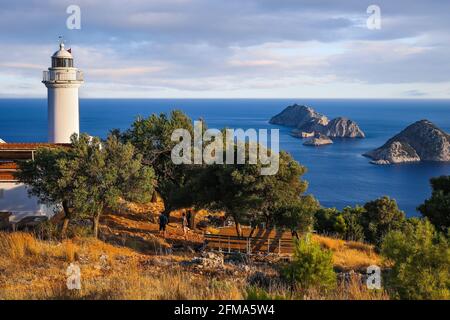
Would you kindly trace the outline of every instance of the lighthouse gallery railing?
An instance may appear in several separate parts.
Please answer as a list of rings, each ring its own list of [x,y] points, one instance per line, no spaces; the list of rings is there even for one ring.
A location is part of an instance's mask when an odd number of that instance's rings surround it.
[[[43,80],[44,82],[53,81],[83,81],[83,72],[78,70],[69,71],[51,70],[45,71],[43,71]]]

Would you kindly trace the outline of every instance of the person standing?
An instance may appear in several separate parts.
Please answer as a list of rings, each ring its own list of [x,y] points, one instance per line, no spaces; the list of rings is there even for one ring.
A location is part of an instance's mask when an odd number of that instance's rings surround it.
[[[166,236],[166,227],[168,223],[168,217],[163,213],[161,213],[159,217],[159,231],[160,235],[162,232],[164,239]]]
[[[191,209],[188,209],[186,218],[187,220],[187,225],[189,229],[192,229],[192,214]]]
[[[185,213],[183,211],[182,216],[182,222],[183,234],[185,238],[186,239],[187,239],[188,223],[188,221]]]

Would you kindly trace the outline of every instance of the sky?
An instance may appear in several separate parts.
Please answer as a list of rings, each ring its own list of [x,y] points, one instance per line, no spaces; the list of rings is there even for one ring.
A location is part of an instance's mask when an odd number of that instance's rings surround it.
[[[67,47],[71,47],[76,67],[84,71],[85,83],[80,90],[80,96],[86,98],[374,98],[450,98],[450,1],[446,0],[245,0],[69,0],[0,0],[0,97],[46,97],[46,88],[41,82],[42,72],[50,66],[50,57],[58,48],[58,36],[63,35]],[[80,29],[67,29],[67,19],[71,17],[66,11],[70,5],[77,5],[81,11]],[[371,4],[380,7],[380,29],[367,28],[366,20],[372,16],[366,10]]]

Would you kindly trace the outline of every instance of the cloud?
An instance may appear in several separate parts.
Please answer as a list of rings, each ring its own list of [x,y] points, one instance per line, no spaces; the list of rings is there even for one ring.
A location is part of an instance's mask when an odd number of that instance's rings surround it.
[[[47,1],[28,0],[4,3],[0,9],[0,28],[5,31],[0,34],[0,72],[13,79],[18,88],[21,83],[34,86],[27,94],[46,93],[40,82],[41,70],[48,67],[51,53],[55,50],[58,35],[63,34],[73,49],[76,65],[85,71],[86,83],[83,89],[88,96],[101,96],[112,87],[115,94],[126,96],[163,95],[168,93],[189,95],[207,91],[223,96],[250,94],[260,95],[262,90],[275,97],[302,91],[307,86],[310,92],[323,92],[324,97],[338,96],[343,93],[342,86],[364,85],[362,94],[372,95],[383,86],[382,96],[403,96],[412,88],[422,91],[418,85],[440,88],[433,91],[437,96],[450,96],[442,86],[450,81],[449,20],[450,1],[424,0],[377,1],[382,13],[382,30],[368,30],[365,25],[366,9],[373,2],[366,0],[329,1],[325,0],[247,0],[182,0],[122,1],[78,0],[82,16],[81,30],[67,30],[65,25],[68,15],[65,10],[73,1]],[[0,91],[1,96],[7,94],[5,85]],[[390,84],[396,90],[388,90]]]
[[[411,90],[408,90],[404,92],[405,97],[406,96],[413,97],[418,97],[425,96],[428,94],[420,90],[414,89]]]

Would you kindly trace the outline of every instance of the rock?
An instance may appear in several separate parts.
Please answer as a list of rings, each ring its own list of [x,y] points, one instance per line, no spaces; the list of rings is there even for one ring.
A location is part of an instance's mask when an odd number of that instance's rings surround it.
[[[313,132],[305,132],[301,130],[295,129],[291,131],[291,135],[294,137],[303,138],[309,138],[314,137],[315,133]]]
[[[386,160],[374,160],[370,161],[370,163],[378,165],[383,165],[390,164],[390,162]]]
[[[308,146],[319,146],[331,144],[334,142],[331,139],[326,136],[322,134],[319,133],[314,136],[314,137],[307,140],[303,143],[303,145]]]
[[[347,118],[339,117],[332,120],[327,124],[326,128],[323,129],[321,133],[329,137],[336,137],[357,138],[364,138],[365,134],[364,133],[355,122]]]
[[[242,253],[238,252],[234,252],[229,254],[228,254],[224,261],[227,263],[229,263],[237,265],[242,264],[246,264],[248,263],[248,259],[246,255]]]
[[[204,252],[201,257],[196,257],[194,258],[190,261],[184,261],[183,260],[182,265],[196,265],[197,268],[211,268],[209,269],[223,268],[224,261],[223,256],[222,254],[219,254],[211,252]]]
[[[412,162],[425,161],[450,161],[450,136],[445,132],[427,120],[421,120],[409,126],[401,132],[390,139],[382,146],[363,155],[372,159],[371,163],[376,164],[391,164]]]
[[[276,116],[272,117],[269,123],[274,124],[292,127],[302,128],[303,127],[313,127],[318,124],[324,125],[328,124],[328,118],[321,114],[316,112],[311,108],[307,106],[295,104],[290,106],[289,106]]]
[[[329,121],[327,117],[313,110],[311,107],[295,104],[290,106],[289,106],[276,116],[272,117],[269,123],[274,124],[287,126],[296,128],[291,133],[292,136],[302,138],[307,138],[312,137],[315,133],[320,133],[329,137],[338,138],[364,138],[365,134],[364,133],[355,122],[347,118],[339,117]]]

